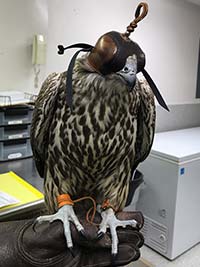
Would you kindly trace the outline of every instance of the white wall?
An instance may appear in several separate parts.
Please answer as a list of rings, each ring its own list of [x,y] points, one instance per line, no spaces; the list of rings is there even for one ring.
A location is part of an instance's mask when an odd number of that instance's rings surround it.
[[[47,31],[47,0],[0,0],[0,49],[0,90],[19,90],[27,92],[33,92],[34,82],[33,67],[31,63],[31,46],[34,34],[39,33],[46,35]],[[42,81],[44,78],[44,70],[42,70],[41,77]]]
[[[192,103],[200,103],[195,99],[197,66],[200,31],[200,8],[183,0],[147,0],[149,7],[149,13],[145,20],[141,22],[131,38],[138,42],[145,52],[147,60],[146,68],[151,74],[163,95],[169,104]],[[86,42],[94,44],[101,35],[108,31],[113,30],[124,32],[126,27],[132,19],[137,5],[140,1],[132,0],[48,0],[49,14],[48,44],[47,65],[47,73],[54,71],[62,71],[66,69],[73,52],[69,51],[63,56],[57,55],[57,44],[62,44],[67,45],[78,42]]]
[[[200,5],[200,0],[185,0],[188,1],[194,4],[199,5]]]

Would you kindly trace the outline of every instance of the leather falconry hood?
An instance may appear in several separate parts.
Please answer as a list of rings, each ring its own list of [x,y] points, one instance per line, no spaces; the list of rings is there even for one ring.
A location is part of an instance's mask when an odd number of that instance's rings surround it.
[[[135,54],[137,58],[137,73],[142,72],[144,76],[149,84],[152,90],[160,105],[165,109],[169,111],[168,107],[155,84],[145,69],[145,54],[137,43],[133,41],[129,38],[130,34],[134,31],[140,21],[147,15],[148,11],[148,7],[147,3],[141,2],[138,6],[135,13],[135,18],[130,24],[127,28],[125,33],[121,33],[114,31],[109,32],[100,37],[97,42],[95,46],[87,44],[81,43],[76,44],[66,47],[61,46],[63,45],[58,45],[58,54],[64,54],[64,50],[71,48],[81,48],[81,50],[77,51],[72,58],[68,68],[67,75],[67,103],[72,111],[72,99],[73,95],[72,84],[72,73],[76,58],[81,51],[90,52],[88,56],[88,62],[92,69],[102,75],[107,75],[111,73],[120,71],[125,66],[127,58],[132,55]]]

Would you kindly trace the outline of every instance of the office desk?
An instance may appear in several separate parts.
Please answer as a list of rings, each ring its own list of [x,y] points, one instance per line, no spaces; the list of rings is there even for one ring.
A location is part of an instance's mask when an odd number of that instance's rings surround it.
[[[19,160],[11,161],[0,163],[0,174],[5,173],[12,171],[42,192],[43,192],[43,179],[39,177],[39,175],[36,169],[34,162],[32,158],[26,158],[28,159],[23,159]],[[40,200],[38,201],[33,203],[29,203],[22,206],[18,206],[9,210],[0,212],[0,221],[17,220],[22,219],[26,219],[30,218],[37,217],[45,212],[44,200]]]
[[[16,174],[38,189],[39,191],[43,192],[43,179],[41,178],[40,177],[37,171],[34,163],[33,158],[26,158],[28,159],[24,159],[11,161],[0,163],[0,174],[5,173],[11,171],[15,172]]]

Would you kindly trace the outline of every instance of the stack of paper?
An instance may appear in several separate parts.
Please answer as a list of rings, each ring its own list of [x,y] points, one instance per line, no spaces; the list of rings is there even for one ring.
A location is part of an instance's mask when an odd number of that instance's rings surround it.
[[[43,198],[43,194],[31,185],[24,180],[18,176],[13,172],[9,172],[4,174],[0,174],[0,215],[2,211],[18,206],[33,202],[44,199]]]
[[[10,205],[19,203],[21,201],[8,194],[4,192],[1,192],[0,190],[0,208]]]

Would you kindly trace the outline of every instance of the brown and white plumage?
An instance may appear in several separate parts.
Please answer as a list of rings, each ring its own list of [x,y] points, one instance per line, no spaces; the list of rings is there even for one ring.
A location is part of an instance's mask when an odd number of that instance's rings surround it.
[[[129,189],[129,183],[132,176],[139,163],[147,157],[150,151],[153,140],[155,123],[155,107],[153,94],[146,81],[140,82],[136,79],[134,88],[130,88],[130,82],[134,81],[133,77],[129,77],[135,72],[130,69],[130,76],[123,77],[123,73],[114,73],[103,76],[91,70],[87,63],[87,58],[83,57],[77,60],[73,72],[73,107],[72,111],[67,105],[66,96],[66,72],[58,74],[54,73],[49,76],[44,83],[35,104],[31,129],[31,140],[33,152],[37,168],[41,176],[45,178],[44,187],[46,203],[50,213],[56,213],[38,218],[39,222],[45,221],[62,220],[68,248],[73,247],[69,225],[69,221],[73,221],[79,231],[84,232],[83,228],[75,214],[72,206],[66,204],[58,210],[57,199],[58,195],[69,194],[73,200],[84,196],[92,196],[100,206],[108,198],[111,207],[101,212],[102,220],[98,234],[99,237],[106,232],[106,228],[110,227],[112,238],[112,254],[116,256],[118,240],[115,227],[130,225],[137,227],[137,221],[120,221],[116,219],[113,210],[122,210],[125,205]]]
[[[155,117],[155,107],[153,94],[147,83],[137,81],[134,89],[130,92],[127,85],[119,75],[113,74],[102,76],[97,73],[89,71],[84,58],[78,59],[74,69],[73,78],[73,109],[72,113],[66,103],[66,73],[57,74],[53,73],[46,80],[43,85],[35,105],[31,131],[31,139],[33,151],[37,167],[41,176],[45,177],[45,182],[44,186],[46,203],[51,213],[57,210],[56,197],[59,194],[68,193],[74,198],[86,195],[94,196],[98,203],[102,203],[104,199],[109,199],[116,210],[123,209],[127,197],[129,186],[129,182],[133,172],[141,161],[145,159],[149,153],[152,143],[154,133]]]

